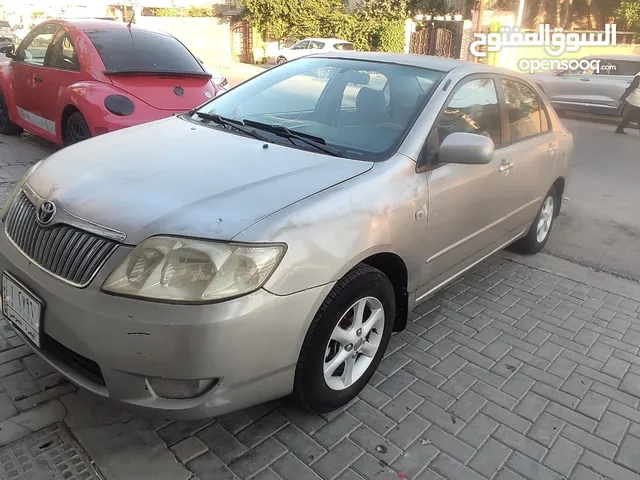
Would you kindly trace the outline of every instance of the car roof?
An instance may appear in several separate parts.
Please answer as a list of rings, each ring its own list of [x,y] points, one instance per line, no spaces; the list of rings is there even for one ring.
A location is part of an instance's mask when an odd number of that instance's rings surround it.
[[[586,58],[590,59],[594,59],[616,61],[625,61],[640,62],[640,55],[632,54],[626,54],[628,55],[620,54],[608,54],[606,55],[590,55]]]
[[[312,38],[306,38],[300,41],[318,41],[330,43],[351,43],[351,42],[344,40],[333,38],[321,38],[316,37]]]
[[[61,19],[48,21],[43,23],[60,25],[67,28],[72,27],[78,30],[104,30],[108,29],[115,30],[123,30],[129,28],[127,23],[121,21],[109,20],[91,18],[89,19]],[[166,32],[158,31],[153,29],[137,26],[134,22],[131,26],[132,29],[151,32],[168,36],[172,36]]]
[[[425,68],[445,72],[449,72],[455,69],[461,69],[469,74],[478,73],[498,73],[525,78],[520,74],[511,70],[472,62],[464,60],[425,55],[376,52],[367,52],[343,51],[341,52],[319,53],[308,56],[305,58],[314,57],[339,58],[377,62],[389,63],[401,65]]]

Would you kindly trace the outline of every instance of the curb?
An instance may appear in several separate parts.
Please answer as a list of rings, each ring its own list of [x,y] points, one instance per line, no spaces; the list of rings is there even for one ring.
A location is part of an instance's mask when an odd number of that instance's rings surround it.
[[[543,253],[530,256],[519,255],[504,251],[497,254],[501,257],[523,265],[542,270],[546,272],[600,289],[610,293],[630,298],[640,302],[640,283],[613,276],[603,272],[598,272],[587,267]]]

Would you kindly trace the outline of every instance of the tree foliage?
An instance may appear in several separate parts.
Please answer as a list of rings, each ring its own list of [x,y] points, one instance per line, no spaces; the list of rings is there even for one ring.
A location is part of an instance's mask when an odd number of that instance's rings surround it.
[[[278,40],[297,39],[308,37],[333,37],[351,41],[357,50],[368,50],[376,48],[392,51],[401,51],[404,46],[404,21],[408,15],[408,0],[361,0],[356,11],[352,13],[347,12],[343,0],[242,0],[246,19],[267,38]],[[402,46],[398,45],[402,36]]]
[[[636,0],[623,0],[618,8],[616,12],[620,19],[627,29],[636,33],[636,40],[640,40],[640,3]]]
[[[399,53],[403,52],[405,43],[405,23],[400,20],[392,20],[394,21],[389,21],[383,24],[378,34],[377,44],[378,50],[386,52],[392,52]]]

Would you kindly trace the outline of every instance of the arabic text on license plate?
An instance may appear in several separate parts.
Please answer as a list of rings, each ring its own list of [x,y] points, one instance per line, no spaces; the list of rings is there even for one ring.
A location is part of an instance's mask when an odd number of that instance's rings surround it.
[[[3,314],[38,347],[40,346],[40,325],[42,309],[42,303],[39,299],[4,272],[2,279],[2,306]]]

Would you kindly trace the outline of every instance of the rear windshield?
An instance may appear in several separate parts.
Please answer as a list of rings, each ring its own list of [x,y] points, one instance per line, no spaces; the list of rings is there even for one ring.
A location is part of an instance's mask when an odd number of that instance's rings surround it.
[[[334,45],[334,48],[337,50],[349,51],[354,50],[353,44],[344,42],[346,43],[338,43]]]
[[[181,43],[171,36],[148,31],[133,29],[97,29],[84,31],[97,50],[108,72],[114,73],[131,71],[148,72],[205,73],[202,67],[196,59]]]

